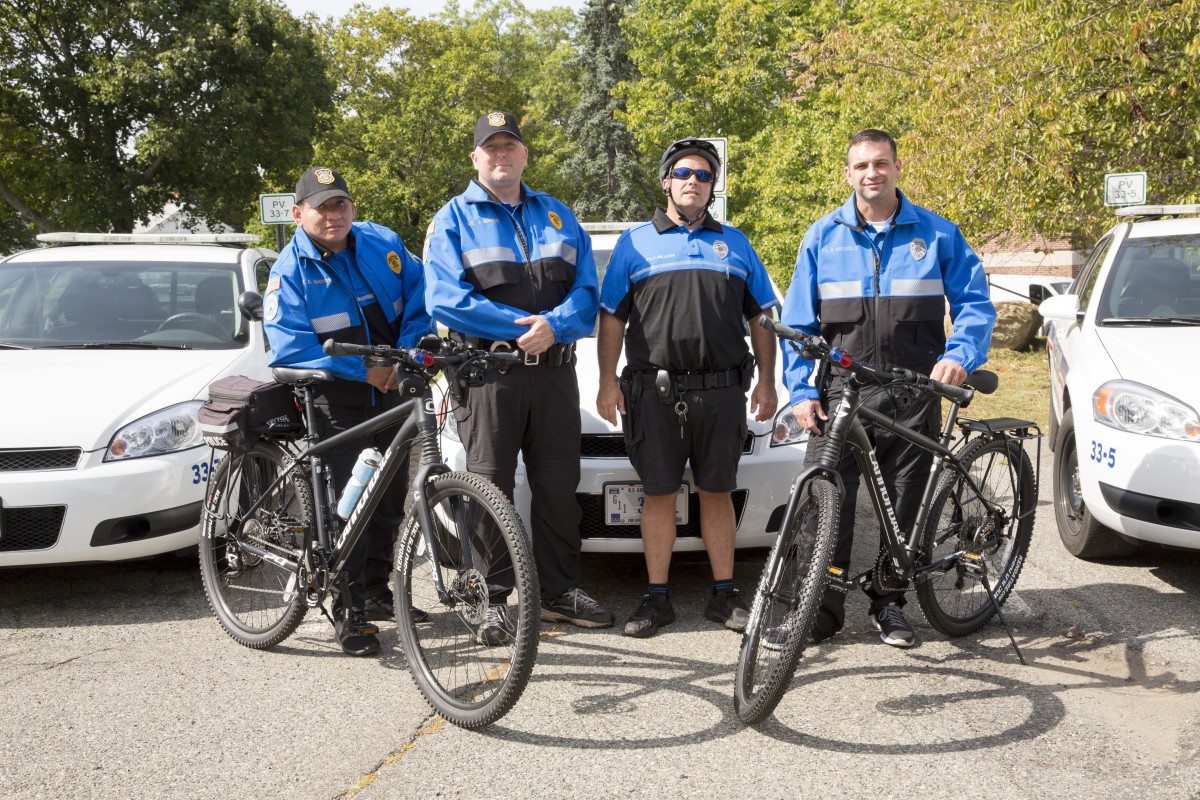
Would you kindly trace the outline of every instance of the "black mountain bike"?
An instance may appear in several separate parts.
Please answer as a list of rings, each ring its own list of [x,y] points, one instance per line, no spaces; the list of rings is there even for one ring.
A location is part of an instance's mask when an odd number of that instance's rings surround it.
[[[442,462],[431,382],[443,370],[452,389],[481,384],[484,371],[515,363],[516,355],[469,349],[429,336],[418,349],[324,343],[329,355],[363,355],[370,363],[400,365],[402,405],[320,442],[315,435],[314,385],[334,378],[328,370],[274,368],[275,380],[293,385],[302,402],[307,433],[293,442],[262,438],[245,454],[228,454],[215,472],[205,499],[199,552],[204,587],[213,612],[226,632],[243,646],[262,649],[276,645],[294,632],[309,608],[319,608],[329,617],[323,601],[335,586],[348,597],[345,559],[360,539],[386,488],[416,446],[420,461],[411,482],[412,507],[399,533],[393,578],[395,610],[401,644],[412,678],[433,709],[455,724],[469,728],[483,727],[502,717],[518,699],[529,678],[535,659],[540,618],[539,593],[530,544],[517,511],[499,489],[479,475],[452,471]],[[398,424],[399,428],[348,520],[338,518],[332,473],[320,457],[342,442],[356,440]]]
[[[1038,479],[1024,446],[1042,436],[1034,422],[1012,419],[959,419],[958,411],[969,404],[976,392],[991,393],[999,383],[994,373],[978,370],[963,387],[949,386],[907,370],[885,371],[860,362],[822,340],[763,317],[761,324],[819,365],[818,386],[832,363],[850,373],[822,440],[810,439],[809,446],[824,446],[819,460],[795,478],[778,538],[768,558],[756,590],[737,665],[734,700],[736,713],[746,724],[758,723],[772,713],[792,680],[827,586],[843,591],[870,583],[883,594],[915,588],[924,616],[935,629],[948,636],[963,636],[979,629],[994,615],[999,617],[1022,664],[1023,658],[1000,612],[1021,571],[1029,547],[1034,520]],[[879,521],[883,545],[874,567],[851,579],[832,565],[843,491],[837,468],[845,446],[850,446]],[[860,417],[886,428],[935,455],[913,530],[900,531],[870,442]],[[943,428],[937,440],[899,426],[894,419],[861,404],[863,390],[870,389],[922,393],[950,401]],[[957,427],[961,438],[950,448]]]

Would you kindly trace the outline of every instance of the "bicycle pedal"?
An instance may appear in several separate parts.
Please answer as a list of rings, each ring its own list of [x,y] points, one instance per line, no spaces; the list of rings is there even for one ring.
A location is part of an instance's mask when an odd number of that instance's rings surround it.
[[[986,570],[986,564],[981,554],[970,552],[963,552],[960,562],[962,564],[964,573],[971,577],[977,578],[981,578],[984,574]]]
[[[829,581],[827,587],[839,592],[845,593],[852,587],[853,583],[845,578],[846,570],[833,566],[828,566],[827,571]]]

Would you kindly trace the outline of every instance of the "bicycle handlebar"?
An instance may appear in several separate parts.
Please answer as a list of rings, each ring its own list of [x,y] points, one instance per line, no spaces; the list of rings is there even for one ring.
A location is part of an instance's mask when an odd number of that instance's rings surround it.
[[[761,314],[758,324],[780,338],[790,340],[799,344],[805,357],[813,357],[848,370],[860,378],[867,377],[884,382],[899,382],[914,386],[923,391],[943,397],[964,405],[969,404],[976,391],[985,394],[993,393],[998,385],[998,377],[990,371],[976,370],[962,386],[955,386],[937,381],[917,372],[904,369],[892,371],[881,370],[866,363],[857,362],[847,353],[839,348],[829,346],[822,337],[809,334],[792,328]]]
[[[421,348],[393,348],[383,345],[361,345],[326,340],[322,345],[322,351],[331,356],[360,356],[399,363],[403,365],[424,369],[432,367],[454,367],[476,359],[488,361],[497,365],[522,363],[522,356],[518,353],[463,349],[457,349],[447,354],[442,354]]]

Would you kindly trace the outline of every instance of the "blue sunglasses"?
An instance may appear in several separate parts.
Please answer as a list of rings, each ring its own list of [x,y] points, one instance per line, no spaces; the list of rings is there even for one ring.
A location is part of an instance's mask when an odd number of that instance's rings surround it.
[[[708,170],[702,169],[694,169],[686,167],[676,167],[670,171],[670,176],[676,179],[683,180],[689,179],[694,174],[700,183],[711,183],[714,179],[714,173]]]

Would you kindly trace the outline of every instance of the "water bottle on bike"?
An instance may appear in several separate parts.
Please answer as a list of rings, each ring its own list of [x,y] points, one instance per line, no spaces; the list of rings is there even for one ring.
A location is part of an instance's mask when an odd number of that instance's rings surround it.
[[[382,460],[382,455],[376,448],[368,448],[361,452],[351,472],[351,478],[343,490],[338,502],[336,510],[339,517],[348,520],[357,505],[365,487],[380,465]]]

